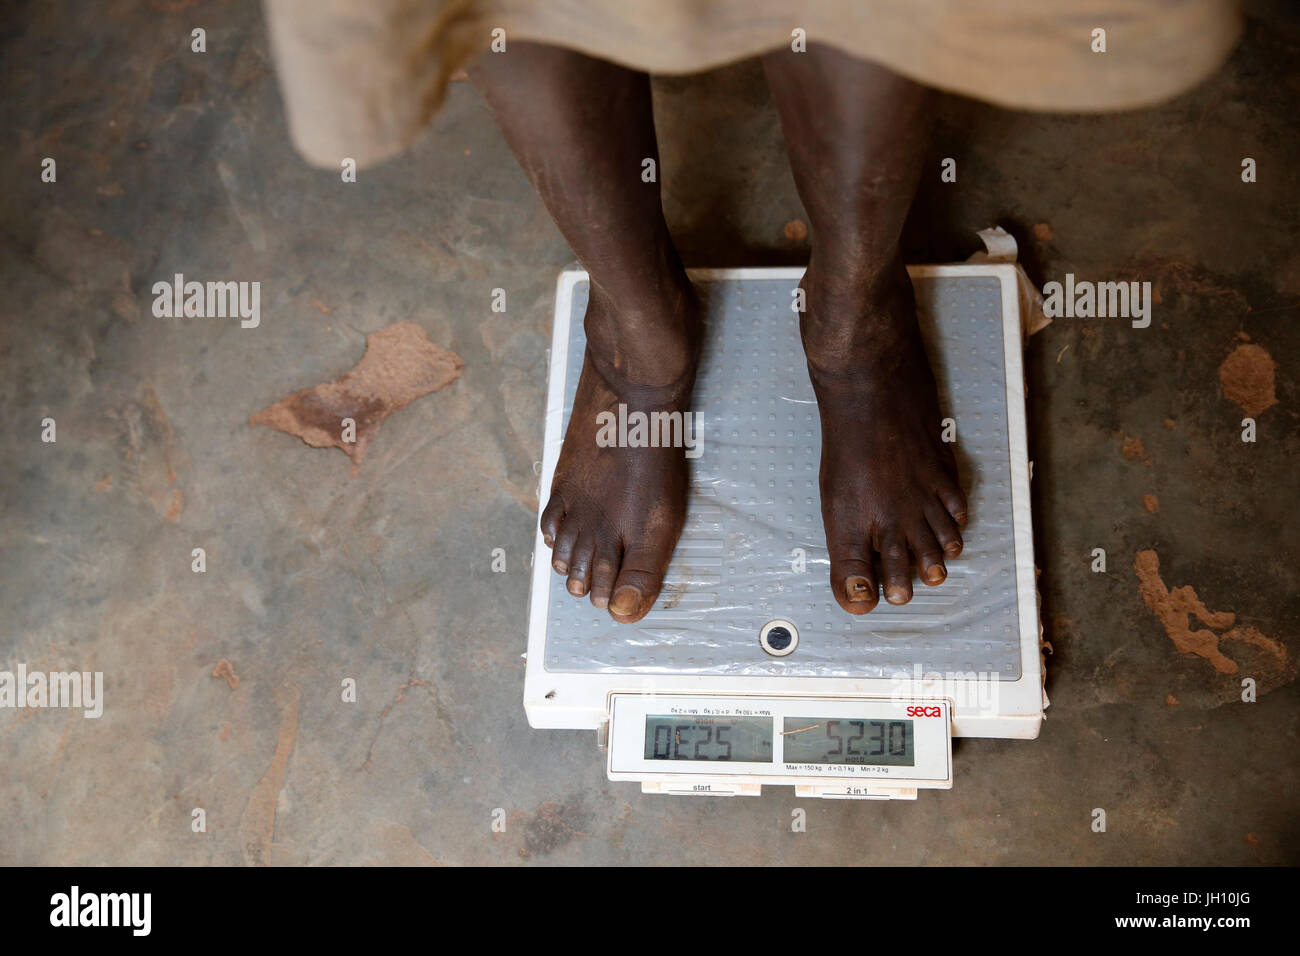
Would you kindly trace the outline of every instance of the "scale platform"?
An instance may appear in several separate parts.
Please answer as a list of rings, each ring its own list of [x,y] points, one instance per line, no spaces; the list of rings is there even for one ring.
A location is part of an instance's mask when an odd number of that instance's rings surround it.
[[[970,504],[964,551],[936,589],[915,582],[912,602],[898,608],[883,601],[865,617],[847,615],[833,599],[819,500],[820,424],[792,305],[803,269],[690,270],[706,307],[706,335],[693,405],[702,418],[702,451],[693,461],[687,521],[657,603],[646,618],[630,626],[568,594],[538,530],[535,543],[524,703],[533,728],[594,729],[607,752],[609,779],[640,782],[647,792],[723,795],[758,794],[764,785],[793,785],[800,796],[836,798],[915,798],[918,789],[952,787],[952,736],[1035,738],[1045,706],[1031,530],[1020,325],[1015,267],[1004,263],[910,267],[921,325],[939,386],[942,415],[955,421],[955,451]],[[540,490],[543,502],[548,494],[583,359],[587,273],[569,270],[558,277]]]

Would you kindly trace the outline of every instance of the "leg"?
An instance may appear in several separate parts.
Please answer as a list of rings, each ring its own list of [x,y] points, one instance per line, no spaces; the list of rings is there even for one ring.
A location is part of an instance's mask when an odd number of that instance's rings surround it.
[[[539,44],[512,42],[506,54],[487,54],[469,74],[495,114],[510,145],[560,229],[591,276],[590,301],[584,323],[588,345],[572,414],[541,525],[557,573],[567,576],[569,593],[590,598],[620,622],[637,621],[651,609],[684,520],[688,479],[683,449],[598,447],[598,416],[625,403],[628,411],[685,411],[692,390],[701,335],[696,298],[667,230],[657,182],[642,181],[643,159],[658,160],[648,77],[584,55]]]
[[[897,243],[916,188],[929,128],[929,91],[881,68],[823,46],[810,46],[807,53],[777,52],[764,57],[764,67],[781,117],[795,180],[811,222],[813,253],[803,283],[807,301],[800,327],[821,417],[823,446],[820,477],[823,515],[831,563],[831,587],[840,605],[852,614],[865,614],[877,604],[879,592],[873,558],[878,555],[886,600],[901,605],[912,598],[911,556],[925,584],[938,585],[946,578],[945,558],[959,555],[967,509],[950,447],[942,442],[937,390],[916,320],[912,290]]]

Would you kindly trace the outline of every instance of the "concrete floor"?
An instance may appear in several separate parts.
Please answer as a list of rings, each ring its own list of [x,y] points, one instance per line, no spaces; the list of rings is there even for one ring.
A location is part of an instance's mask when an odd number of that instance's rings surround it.
[[[653,797],[608,782],[591,733],[530,731],[520,701],[548,326],[555,274],[572,259],[471,88],[457,84],[429,133],[409,152],[345,185],[291,152],[257,3],[9,4],[2,29],[4,153],[0,451],[0,668],[104,670],[107,708],[99,721],[55,709],[0,711],[0,864],[647,863],[1270,864],[1297,863],[1297,500],[1300,223],[1293,159],[1300,154],[1300,15],[1282,3],[1252,5],[1249,32],[1225,70],[1194,92],[1156,110],[1092,118],[1023,115],[948,97],[907,240],[910,262],[962,260],[978,246],[972,231],[996,222],[1015,233],[1034,281],[1079,277],[1152,280],[1162,299],[1149,330],[1109,320],[1061,319],[1032,339],[1027,352],[1036,531],[1052,705],[1039,741],[958,740],[956,789],[907,803],[796,802],[788,789],[731,801]],[[798,264],[809,250],[782,232],[801,212],[760,70],[752,64],[657,83],[668,213],[690,265]],[[247,423],[248,415],[293,390],[335,378],[361,356],[364,334],[406,318],[466,360],[460,380],[389,418],[356,476],[344,456]],[[1138,592],[1134,555],[1153,547],[1165,578],[1286,648],[1223,640],[1236,675],[1177,649]],[[261,281],[263,324],[153,318],[151,284],[173,274]],[[1245,335],[1277,359],[1277,405],[1259,414],[1257,443],[1239,441],[1241,409],[1223,396],[1216,370]],[[191,26],[207,27],[209,53],[187,51]],[[943,156],[959,159],[958,184],[937,181]],[[1259,182],[1240,182],[1241,157],[1258,160]],[[489,311],[492,288],[508,289],[508,314]],[[1258,702],[1239,702],[1242,676],[1258,680]],[[39,181],[44,156],[57,158],[57,184]],[[207,573],[191,573],[192,548],[207,549]],[[807,809],[807,833],[791,833],[793,807]],[[39,440],[44,417],[57,419],[57,443]],[[358,702],[341,702],[340,681],[355,678]],[[1089,571],[1096,547],[1107,550],[1108,573]],[[506,550],[508,573],[489,572],[496,547]],[[1094,807],[1108,811],[1107,833],[1091,831]],[[190,831],[194,807],[206,810],[207,833]],[[1136,461],[1120,454],[1128,437],[1144,443]],[[492,832],[493,809],[505,810],[506,832]],[[239,681],[211,676],[225,658]]]

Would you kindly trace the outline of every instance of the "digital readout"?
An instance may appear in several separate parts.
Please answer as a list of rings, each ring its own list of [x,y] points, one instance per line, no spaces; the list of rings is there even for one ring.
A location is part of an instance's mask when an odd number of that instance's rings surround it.
[[[888,766],[915,766],[914,721],[908,720],[848,719],[785,717],[783,731],[784,761],[788,763],[831,764],[835,765],[852,764]]]
[[[644,757],[648,760],[720,761],[769,763],[773,761],[773,717],[716,717],[697,715],[651,715],[646,718]]]

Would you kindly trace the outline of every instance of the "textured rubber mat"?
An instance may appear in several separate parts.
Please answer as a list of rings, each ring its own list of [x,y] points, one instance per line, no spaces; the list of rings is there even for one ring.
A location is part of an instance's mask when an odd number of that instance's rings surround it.
[[[693,407],[703,418],[703,453],[694,461],[687,523],[655,609],[637,625],[617,625],[602,611],[568,594],[560,575],[549,576],[545,668],[552,672],[709,675],[771,675],[884,678],[927,672],[977,672],[1017,680],[1021,670],[1011,491],[1001,284],[996,277],[914,277],[918,310],[939,385],[943,414],[957,420],[956,454],[971,504],[963,556],[949,563],[949,578],[936,589],[915,582],[913,602],[899,608],[882,603],[865,617],[852,617],[839,608],[829,590],[829,565],[819,505],[820,424],[791,303],[795,279],[723,279],[696,282],[707,305],[707,335]],[[581,369],[588,286],[584,280],[574,289],[565,375],[565,424]],[[791,620],[799,630],[799,646],[787,657],[770,657],[758,643],[759,630],[772,619]],[[559,448],[546,448],[549,465]]]

